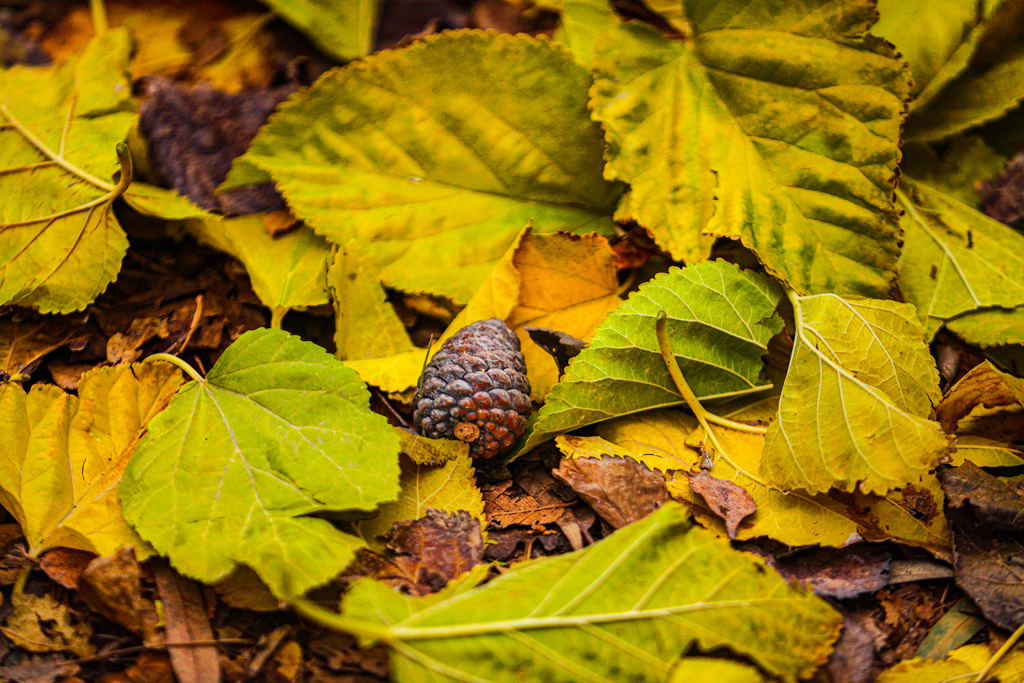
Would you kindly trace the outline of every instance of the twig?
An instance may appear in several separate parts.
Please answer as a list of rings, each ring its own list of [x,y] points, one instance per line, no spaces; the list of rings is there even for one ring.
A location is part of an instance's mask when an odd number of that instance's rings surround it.
[[[974,679],[974,683],[980,683],[984,680],[989,672],[1014,646],[1024,633],[1024,624],[1021,624],[989,660],[985,666]]]

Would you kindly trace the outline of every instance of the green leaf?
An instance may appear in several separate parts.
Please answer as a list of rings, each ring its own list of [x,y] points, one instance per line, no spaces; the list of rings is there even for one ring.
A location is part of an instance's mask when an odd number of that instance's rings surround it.
[[[809,297],[793,297],[797,335],[780,402],[779,414],[768,430],[760,473],[766,482],[784,490],[798,488],[814,493],[836,488],[851,491],[858,487],[864,492],[881,494],[909,483],[916,483],[949,452],[949,443],[937,423],[927,419],[939,399],[938,374],[913,306],[887,300],[847,299],[829,294]]]
[[[554,37],[573,51],[580,64],[590,67],[594,42],[599,34],[616,29],[621,22],[607,0],[566,0],[560,12],[560,26]]]
[[[950,141],[940,158],[929,144],[905,145],[901,168],[903,180],[909,179],[929,185],[954,197],[971,208],[979,209],[980,198],[974,186],[981,179],[993,178],[1001,173],[1007,164],[1008,159],[990,147],[981,136],[972,134],[958,137]]]
[[[368,393],[356,375],[315,345],[278,330],[261,329],[247,332],[228,348],[203,380],[196,375],[152,422],[126,472],[120,490],[125,516],[137,531],[184,574],[206,582],[218,581],[242,563],[252,568],[277,597],[292,597],[331,578],[350,560],[359,541],[309,514],[330,510],[371,510],[396,496],[398,479],[398,439],[384,418],[368,411]]]
[[[879,20],[872,29],[872,33],[893,42],[908,63],[912,75],[914,100],[910,104],[912,110],[923,108],[947,85],[969,67],[969,62],[1001,2],[991,0],[971,3],[955,0],[878,0]]]
[[[1010,344],[1024,344],[1024,306],[1011,309],[989,308],[973,311],[946,322],[946,327],[967,342],[984,347],[1000,346]]]
[[[622,415],[683,403],[660,354],[655,331],[655,318],[664,310],[668,315],[668,332],[678,363],[698,398],[704,399],[730,396],[768,388],[758,380],[769,338],[782,330],[782,320],[774,311],[781,292],[770,279],[721,260],[673,269],[642,285],[599,326],[587,348],[572,360],[560,382],[554,386],[531,429],[521,452],[526,452],[559,433]]]
[[[932,186],[904,178],[898,196],[905,213],[901,221],[904,230],[905,248],[900,260],[900,287],[907,301],[914,304],[923,320],[947,320],[965,312],[988,307],[1012,307],[1024,304],[1024,236]]]
[[[691,30],[681,40],[670,40],[649,26],[632,23],[598,37],[591,100],[595,118],[603,123],[609,148],[606,176],[631,183],[629,213],[679,260],[704,259],[710,246],[706,234],[737,237],[755,251],[770,271],[801,293],[829,292],[884,296],[894,278],[899,246],[898,214],[892,200],[901,124],[909,82],[903,64],[889,44],[864,34],[875,17],[874,4],[867,0],[809,0],[784,4],[767,0],[687,0],[682,7]]]
[[[6,436],[0,443],[0,503],[17,519],[28,542],[28,551],[32,558],[58,546],[107,555],[126,545],[133,545],[140,559],[150,554],[148,548],[124,520],[115,489],[136,446],[151,419],[165,408],[181,382],[180,371],[167,364],[156,363],[142,366],[122,365],[97,369],[83,374],[75,397],[52,385],[36,383],[28,394],[15,384],[0,384],[0,428]]]
[[[1015,107],[1024,97],[1024,47],[982,73],[968,73],[945,87],[927,107],[916,111],[908,120],[906,135],[907,140],[935,141],[944,139],[980,125],[997,119]]]
[[[188,222],[188,230],[200,240],[225,251],[242,262],[258,297],[277,319],[290,309],[299,309],[328,303],[325,275],[330,246],[306,226],[300,226],[279,236],[270,236],[264,227],[265,214],[253,214],[219,220],[193,221]]]
[[[329,73],[280,108],[232,170],[225,187],[255,179],[251,166],[271,174],[295,214],[339,246],[354,238],[382,263],[381,278],[386,286],[410,292],[432,292],[466,303],[520,231],[531,221],[537,231],[609,232],[614,228],[610,217],[621,189],[601,178],[603,146],[599,127],[588,119],[586,93],[591,78],[566,49],[541,39],[475,31],[461,31],[432,36],[405,49],[388,51]]]
[[[506,681],[512,671],[518,679],[536,681],[665,681],[675,660],[694,645],[705,651],[725,647],[758,663],[764,670],[786,682],[809,676],[828,656],[841,624],[841,616],[823,601],[788,583],[753,556],[734,550],[705,530],[687,525],[684,510],[670,502],[650,516],[581,551],[521,564],[484,586],[455,596],[423,602],[394,592],[384,584],[368,580],[357,582],[344,602],[344,616],[336,621],[340,627],[381,637],[392,646],[392,674],[396,681]]]
[[[731,683],[769,683],[769,679],[764,676],[757,668],[734,660],[695,656],[682,658],[674,667],[668,683],[693,683],[693,681],[721,681]]]
[[[381,0],[262,0],[276,13],[311,40],[323,53],[344,61],[360,57],[372,52],[381,5]]]

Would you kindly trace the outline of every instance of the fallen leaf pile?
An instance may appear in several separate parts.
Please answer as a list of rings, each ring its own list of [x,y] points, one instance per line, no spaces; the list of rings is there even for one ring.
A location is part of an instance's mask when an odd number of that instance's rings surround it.
[[[0,681],[18,683],[618,682],[1024,682],[1024,89],[1024,1],[824,0],[206,0],[194,4],[162,0],[19,1],[0,5]],[[498,363],[479,368],[481,353],[512,354],[518,338],[534,405],[523,436],[507,455],[480,460],[463,441],[426,438],[414,425],[456,420],[500,430],[509,377]],[[413,418],[413,401],[431,357],[451,338],[444,392]],[[459,346],[463,327],[493,318],[512,330],[499,349],[482,337]]]

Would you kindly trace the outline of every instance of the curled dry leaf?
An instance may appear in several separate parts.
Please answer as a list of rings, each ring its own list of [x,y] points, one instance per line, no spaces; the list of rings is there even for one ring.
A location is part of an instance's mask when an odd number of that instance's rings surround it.
[[[985,361],[973,368],[951,388],[936,407],[937,418],[947,433],[965,433],[1008,442],[1012,442],[1024,436],[1024,380],[998,370],[991,362]]]
[[[756,512],[757,506],[751,495],[742,487],[733,482],[716,478],[710,475],[707,470],[702,470],[696,474],[689,476],[689,482],[692,489],[702,497],[713,512],[724,520],[727,533],[731,539],[735,539],[738,528],[743,520]]]
[[[163,641],[163,635],[159,628],[162,617],[158,612],[153,595],[146,595],[143,583],[149,572],[142,569],[138,563],[131,547],[123,547],[112,555],[94,558],[83,570],[79,584],[79,595],[92,609],[139,636],[146,645],[153,645]]]
[[[669,499],[664,476],[632,458],[612,457],[563,457],[558,468],[552,471],[552,475],[569,486],[609,524],[617,529],[644,518]]]

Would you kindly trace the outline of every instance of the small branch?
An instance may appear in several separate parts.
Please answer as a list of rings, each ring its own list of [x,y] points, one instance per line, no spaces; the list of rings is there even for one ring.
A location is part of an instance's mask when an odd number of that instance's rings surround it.
[[[183,371],[197,382],[204,383],[205,379],[190,365],[185,361],[177,357],[167,353],[157,353],[149,356],[142,361],[144,363],[161,360],[171,363]]]
[[[107,15],[105,5],[103,0],[90,0],[90,6],[94,31],[97,36],[106,32],[108,28]]]

